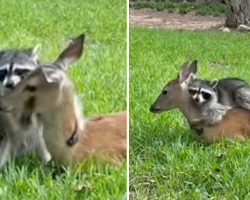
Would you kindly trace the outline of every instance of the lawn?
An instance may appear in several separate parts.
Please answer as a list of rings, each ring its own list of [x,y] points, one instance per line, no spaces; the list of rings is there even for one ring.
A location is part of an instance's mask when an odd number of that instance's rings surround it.
[[[1,0],[0,7],[1,12],[0,27],[0,48],[9,48],[32,47],[39,42],[43,47],[40,56],[41,60],[54,60],[66,43],[66,39],[72,37],[76,36],[84,32],[86,36],[85,48],[83,57],[76,63],[72,67],[69,72],[76,86],[76,88],[83,102],[85,115],[114,112],[126,109],[126,1],[104,0],[106,1],[90,0],[81,1],[73,0],[56,0],[52,1],[26,0],[19,1],[11,0]],[[125,161],[119,166],[114,166],[110,164],[103,166],[97,165],[94,161],[90,161],[82,166],[77,166],[72,168],[62,169],[53,165],[45,166],[40,163],[37,158],[31,157],[19,157],[21,158],[11,160],[0,174],[0,199],[9,199],[13,200],[28,199],[73,199],[123,199],[126,191],[126,165]]]
[[[178,110],[157,114],[150,113],[149,108],[159,94],[164,85],[170,80],[176,78],[179,68],[184,62],[198,59],[199,70],[197,76],[210,79],[236,76],[250,81],[250,47],[250,38],[248,34],[214,32],[210,31],[193,31],[153,29],[134,27],[130,29],[130,173],[130,199],[137,199],[214,199],[250,199],[250,141],[239,143],[232,141],[223,141],[210,145],[203,144],[189,129],[186,121]]]

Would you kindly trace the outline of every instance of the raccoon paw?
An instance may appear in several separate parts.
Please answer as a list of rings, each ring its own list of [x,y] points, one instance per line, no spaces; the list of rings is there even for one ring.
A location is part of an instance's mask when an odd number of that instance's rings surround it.
[[[215,117],[211,120],[211,124],[216,124],[220,122],[223,118],[223,115],[219,115]]]
[[[52,158],[51,154],[48,152],[47,152],[42,155],[41,156],[41,161],[45,164],[47,164]]]

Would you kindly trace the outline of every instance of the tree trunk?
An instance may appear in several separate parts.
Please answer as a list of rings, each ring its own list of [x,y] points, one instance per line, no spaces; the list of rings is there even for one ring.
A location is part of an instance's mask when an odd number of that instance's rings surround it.
[[[226,16],[225,25],[227,27],[237,28],[240,24],[250,25],[249,23],[250,21],[250,1],[248,0],[227,0],[228,8]]]

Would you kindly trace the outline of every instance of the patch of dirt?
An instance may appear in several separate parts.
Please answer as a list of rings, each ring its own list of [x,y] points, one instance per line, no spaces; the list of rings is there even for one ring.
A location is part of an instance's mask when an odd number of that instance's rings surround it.
[[[130,9],[129,11],[129,15],[130,25],[153,27],[167,28],[172,29],[178,29],[197,30],[201,30],[221,27],[223,26],[225,21],[225,17],[202,16],[197,15],[193,12],[191,12],[185,15],[182,15],[178,13],[170,13],[167,11],[158,11],[151,9]]]

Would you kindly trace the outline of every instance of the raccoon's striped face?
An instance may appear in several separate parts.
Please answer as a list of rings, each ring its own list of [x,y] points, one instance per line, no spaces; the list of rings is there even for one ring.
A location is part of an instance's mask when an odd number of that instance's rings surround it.
[[[3,87],[11,89],[15,87],[29,72],[34,70],[37,67],[33,66],[28,66],[16,64],[11,63],[13,64],[8,64],[1,66],[0,67],[0,81]]]
[[[211,100],[213,96],[213,94],[209,91],[207,90],[203,90],[202,88],[194,88],[190,87],[188,90],[188,91],[191,96],[193,100],[199,104],[202,104]]]
[[[5,93],[6,91],[11,90],[24,78],[32,71],[36,69],[37,67],[38,47],[36,47],[32,49],[26,49],[20,50],[22,49],[14,50],[6,50],[0,51],[0,93],[1,95]]]
[[[217,101],[217,98],[216,93],[213,86],[214,82],[198,79],[196,80],[195,80],[189,85],[188,90],[189,95],[191,96],[193,100],[199,104],[204,104],[204,103]]]

